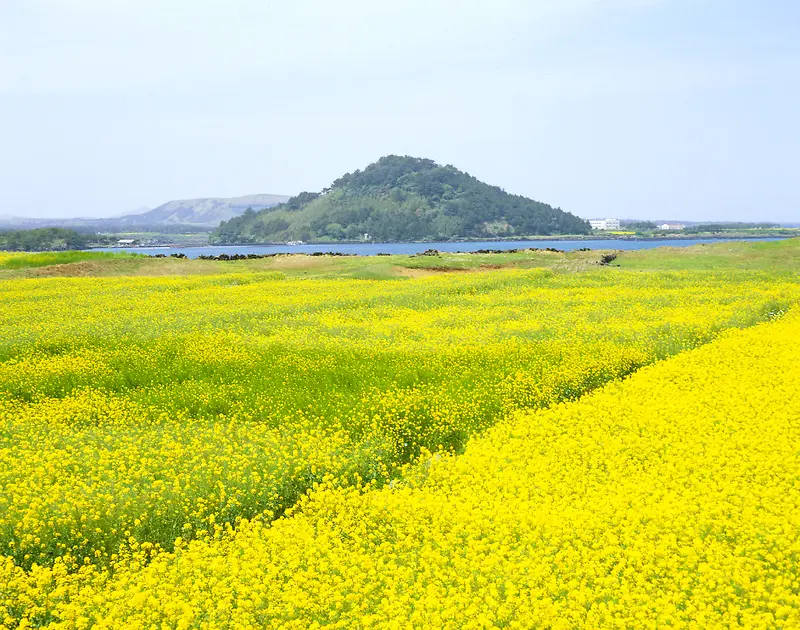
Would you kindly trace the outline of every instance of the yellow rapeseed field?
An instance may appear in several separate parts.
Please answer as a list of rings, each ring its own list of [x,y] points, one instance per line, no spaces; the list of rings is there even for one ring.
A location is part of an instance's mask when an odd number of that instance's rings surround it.
[[[289,279],[273,272],[181,277],[4,279],[0,284],[0,619],[6,626],[121,627],[309,627],[316,623],[345,627],[515,627],[599,627],[665,623],[667,612],[648,599],[656,594],[677,606],[671,617],[678,626],[698,612],[692,607],[712,596],[689,580],[679,595],[649,573],[647,592],[638,569],[653,560],[648,545],[668,519],[675,527],[663,557],[688,549],[680,532],[705,508],[690,506],[691,485],[705,474],[712,489],[719,473],[690,459],[716,386],[748,432],[766,408],[742,401],[765,388],[764,374],[742,373],[753,382],[734,398],[733,367],[712,357],[741,352],[742,338],[771,350],[742,359],[770,363],[784,381],[792,376],[781,341],[797,331],[796,316],[745,333],[734,331],[783,316],[800,296],[797,279],[768,271],[638,273],[601,269],[571,275],[536,269],[448,275],[411,280]],[[637,373],[631,380],[575,403],[568,402],[654,362],[713,341],[708,347]],[[772,600],[768,598],[736,618],[763,623]],[[688,470],[673,462],[679,481],[656,480],[680,453]],[[734,518],[730,531],[748,559],[751,551]],[[659,446],[639,426],[663,421]],[[746,502],[754,528],[768,514]],[[755,597],[741,584],[727,603]],[[742,448],[759,445],[754,428],[743,437]],[[782,410],[791,411],[788,394],[776,385]],[[760,468],[740,483],[765,484]],[[666,564],[657,575],[672,581],[674,565]],[[723,535],[702,529],[696,540]],[[733,498],[728,511],[747,507]],[[637,565],[626,550],[640,549]],[[793,439],[787,428],[782,447]]]
[[[44,570],[28,575],[7,565],[8,583],[49,609],[59,628],[318,628],[663,628],[800,628],[800,460],[800,318],[796,312],[785,320],[729,335],[708,346],[655,365],[579,400],[534,413],[522,413],[472,441],[463,455],[424,457],[402,483],[380,489],[342,487],[327,479],[299,505],[292,516],[271,524],[241,523],[236,532],[221,532],[215,539],[179,544],[173,553],[151,554],[147,546],[135,547],[115,567],[114,577],[89,569],[80,578]]]

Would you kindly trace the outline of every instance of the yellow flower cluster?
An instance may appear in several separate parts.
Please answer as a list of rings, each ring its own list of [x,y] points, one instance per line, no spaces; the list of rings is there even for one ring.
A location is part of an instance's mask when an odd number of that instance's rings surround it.
[[[14,557],[18,565],[51,564],[56,557],[63,557],[73,563],[108,562],[125,542],[156,542],[168,546],[178,537],[190,538],[213,530],[214,523],[235,522],[238,518],[265,515],[268,519],[298,498],[324,471],[345,479],[381,465],[380,459],[355,450],[347,433],[330,431],[309,422],[295,422],[290,433],[261,423],[240,422],[233,418],[220,418],[213,423],[181,414],[171,417],[124,399],[84,390],[76,395],[25,406],[0,406],[0,418],[9,436],[0,450],[0,532],[4,554]]]
[[[116,564],[113,577],[88,570],[83,578],[41,571],[25,576],[6,566],[6,580],[24,594],[37,583],[40,603],[60,628],[259,628],[537,628],[800,628],[800,459],[800,315],[795,313],[778,322],[728,334],[712,344],[646,368],[621,383],[614,383],[577,401],[534,413],[521,413],[470,442],[463,456],[436,455],[422,459],[394,488],[344,487],[325,482],[308,495],[290,517],[272,523],[242,523],[237,531],[178,545],[173,553],[133,552]]]
[[[534,270],[421,278],[413,281],[289,280],[267,273],[231,273],[224,276],[24,279],[0,281],[0,602],[0,623],[41,625],[59,619],[79,627],[99,618],[77,595],[85,591],[112,619],[115,597],[146,604],[119,582],[106,584],[112,574],[138,583],[141,564],[166,567],[198,549],[223,563],[239,563],[225,554],[252,532],[256,547],[274,519],[288,512],[311,489],[316,502],[303,509],[329,501],[331,508],[360,505],[365,487],[373,497],[403,497],[416,486],[400,483],[440,469],[475,436],[489,430],[486,440],[508,441],[494,425],[519,413],[567,402],[656,360],[706,343],[727,329],[745,327],[783,313],[800,295],[795,279],[768,273],[725,272],[623,273],[602,269],[573,275]],[[249,591],[232,578],[210,597],[220,612],[234,600],[244,613],[262,611],[242,623],[353,622],[352,616],[326,617],[354,610],[365,594],[331,590],[330,610],[310,613],[295,601],[296,616],[262,610],[271,595]],[[416,524],[397,531],[345,510],[332,518],[343,526],[332,541],[382,540],[387,549],[413,544]],[[169,625],[184,615],[198,626],[197,607],[186,603],[178,581],[174,605],[157,601]],[[296,523],[296,542],[316,535],[316,526],[291,517],[280,523]],[[240,561],[262,571],[266,556],[258,548]],[[452,544],[471,561],[473,541],[459,534]],[[275,550],[268,571],[284,577],[288,566]],[[514,511],[510,495],[500,493],[488,508]],[[475,472],[474,491],[494,489],[495,481]],[[437,453],[425,465],[406,468],[421,452]],[[365,560],[369,575],[382,575],[386,565]],[[429,585],[431,602],[448,594]],[[452,504],[474,505],[454,492]],[[397,568],[409,580],[417,568]],[[412,600],[400,597],[389,604],[401,607]],[[452,501],[444,490],[436,505]],[[198,572],[211,570],[198,560]],[[472,591],[486,585],[470,581]],[[504,590],[491,595],[502,602]],[[365,580],[355,572],[348,580]]]

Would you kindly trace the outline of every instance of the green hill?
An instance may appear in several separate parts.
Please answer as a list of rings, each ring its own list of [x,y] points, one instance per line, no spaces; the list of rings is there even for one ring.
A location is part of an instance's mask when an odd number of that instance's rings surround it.
[[[587,234],[590,230],[587,222],[558,208],[520,196],[507,193],[498,187],[486,184],[452,166],[440,166],[431,160],[410,157],[386,156],[360,171],[344,175],[321,193],[304,192],[277,206],[256,212],[252,210],[222,223],[211,235],[210,242],[216,244],[239,244],[281,242],[292,240],[362,240],[364,234],[377,241],[397,241],[564,234]]]

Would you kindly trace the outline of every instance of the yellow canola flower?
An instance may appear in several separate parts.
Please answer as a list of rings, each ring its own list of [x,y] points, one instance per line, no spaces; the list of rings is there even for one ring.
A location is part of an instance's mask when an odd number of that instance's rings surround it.
[[[202,277],[33,279],[0,282],[0,623],[42,625],[58,619],[76,628],[102,622],[96,610],[115,620],[110,589],[171,625],[197,627],[203,598],[212,600],[218,625],[234,601],[242,612],[241,623],[306,626],[315,622],[352,627],[355,611],[361,624],[458,625],[468,610],[475,623],[501,625],[531,597],[510,571],[502,585],[485,574],[451,583],[429,579],[422,594],[404,590],[421,570],[434,577],[445,560],[468,570],[472,555],[504,572],[506,548],[486,540],[485,531],[515,514],[516,489],[500,490],[488,474],[469,475],[476,499],[453,493],[456,506],[475,506],[476,530],[453,530],[411,564],[402,559],[416,551],[424,524],[437,528],[449,520],[447,486],[415,508],[428,519],[418,522],[388,516],[395,506],[385,505],[386,520],[338,508],[361,504],[363,494],[404,499],[430,473],[430,483],[477,434],[504,441],[504,432],[492,426],[521,412],[558,405],[654,361],[712,340],[723,331],[779,316],[799,297],[797,281],[766,272],[631,274],[604,270],[565,276],[542,270],[463,274],[399,282],[351,280],[280,280],[273,274],[234,274]],[[275,516],[297,514],[298,540],[321,545],[312,562],[285,549],[264,551],[260,536]],[[174,586],[174,605],[153,590],[173,566],[173,552],[181,559],[200,553],[192,579],[210,591]],[[283,604],[269,580],[252,592],[225,573],[238,566],[284,579],[290,569],[300,585]],[[328,530],[303,520],[310,504],[296,502],[308,492],[333,510]],[[366,545],[371,552],[348,555],[355,565],[343,570],[344,556],[328,557],[328,546],[341,544],[341,553]],[[548,496],[548,477],[532,466],[542,485],[528,490],[530,500]],[[576,589],[583,583],[541,574],[551,588]],[[383,575],[391,569],[399,581],[376,603]],[[403,478],[404,465],[426,450],[434,455]],[[546,549],[559,549],[568,532],[563,528],[547,540]],[[228,557],[233,541],[252,546]],[[447,544],[465,555],[461,560],[448,556]],[[313,592],[330,575],[339,581]],[[417,618],[402,617],[413,601]],[[582,546],[557,559],[567,563]],[[567,604],[554,598],[554,614]],[[494,504],[481,493],[499,493]],[[367,598],[360,584],[373,584]],[[497,516],[479,507],[495,505]],[[374,492],[388,482],[389,493]]]
[[[146,567],[136,553],[117,562],[113,576],[88,572],[78,589],[68,576],[41,578],[38,602],[47,599],[55,627],[232,627],[305,628],[309,627],[578,628],[795,628],[800,626],[800,503],[798,445],[800,433],[800,313],[794,312],[781,321],[726,334],[714,343],[660,363],[576,401],[533,413],[522,413],[471,441],[463,455],[423,457],[402,483],[371,490],[326,483],[302,501],[297,512],[270,525],[253,521],[216,539],[192,541],[172,553],[159,553]],[[5,578],[22,590],[27,583],[21,574]]]
[[[0,282],[0,300],[10,305],[0,322],[6,358],[0,367],[0,519],[0,552],[25,569],[62,559],[71,568],[89,562],[106,567],[122,546],[149,542],[169,550],[178,536],[185,540],[214,532],[213,524],[235,526],[239,519],[271,518],[290,507],[328,473],[344,484],[387,481],[423,449],[459,452],[471,437],[519,410],[541,408],[572,398],[661,357],[703,343],[726,327],[746,325],[797,297],[797,284],[758,274],[611,275],[605,270],[568,277],[543,270],[511,271],[394,282],[344,280],[280,280],[266,273],[200,277],[32,279]]]

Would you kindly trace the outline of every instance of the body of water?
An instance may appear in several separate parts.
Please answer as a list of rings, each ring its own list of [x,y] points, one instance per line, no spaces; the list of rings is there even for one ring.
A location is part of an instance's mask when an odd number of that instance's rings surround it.
[[[491,241],[410,243],[354,243],[332,244],[219,246],[187,247],[145,247],[123,248],[99,248],[92,251],[125,251],[151,255],[181,253],[190,258],[196,258],[202,255],[208,256],[254,254],[288,253],[307,254],[322,252],[329,252],[367,256],[381,254],[397,254],[406,255],[417,254],[432,248],[444,252],[473,252],[486,249],[500,250],[536,248],[553,248],[566,251],[571,251],[582,248],[622,250],[639,250],[665,246],[682,247],[706,243],[729,242],[743,239],[661,239],[657,240],[615,239],[591,240]],[[774,238],[748,239],[765,241],[781,240]]]

